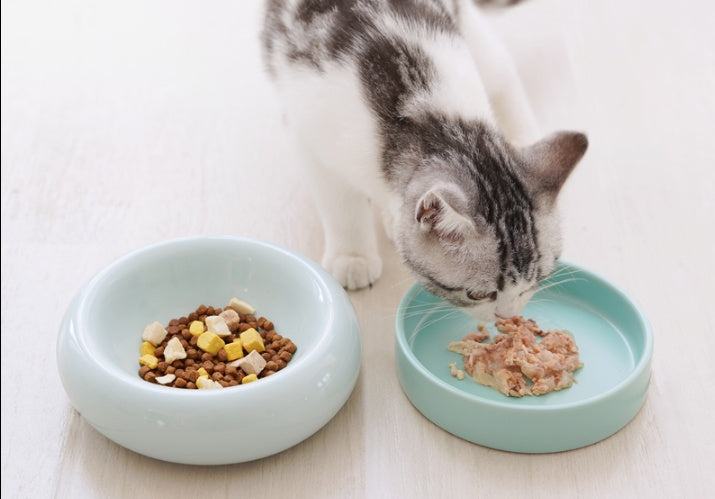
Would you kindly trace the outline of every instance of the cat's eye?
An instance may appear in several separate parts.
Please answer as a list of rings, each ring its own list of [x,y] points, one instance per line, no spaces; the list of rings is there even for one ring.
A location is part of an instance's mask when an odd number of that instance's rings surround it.
[[[497,291],[493,291],[488,293],[481,293],[471,289],[467,289],[466,293],[469,298],[474,301],[481,301],[488,300],[492,301],[496,300],[497,295]]]

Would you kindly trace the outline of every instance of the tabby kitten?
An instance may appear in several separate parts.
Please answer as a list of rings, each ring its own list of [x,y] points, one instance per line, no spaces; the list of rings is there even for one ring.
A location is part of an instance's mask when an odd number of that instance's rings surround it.
[[[324,266],[349,290],[371,285],[380,277],[382,268],[374,230],[372,203],[381,208],[386,228],[404,262],[430,291],[458,306],[469,307],[473,315],[483,320],[516,315],[533,294],[540,280],[551,273],[562,246],[555,204],[558,192],[588,146],[585,134],[563,131],[539,140],[536,124],[512,60],[489,29],[479,9],[469,0],[268,0],[262,39],[266,66],[279,91],[287,121],[305,161],[306,177],[313,188],[325,232]]]

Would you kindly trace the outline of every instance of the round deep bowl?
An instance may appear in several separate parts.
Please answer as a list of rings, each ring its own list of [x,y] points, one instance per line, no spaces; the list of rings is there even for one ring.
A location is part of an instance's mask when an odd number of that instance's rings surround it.
[[[318,265],[293,251],[260,241],[235,237],[197,237],[168,241],[133,252],[102,270],[78,293],[67,312],[59,333],[57,348],[59,375],[72,404],[95,429],[116,443],[141,454],[166,461],[189,464],[209,465],[245,462],[278,453],[306,439],[326,424],[346,402],[356,383],[361,359],[361,339],[354,310],[344,289]],[[138,359],[143,327],[156,320],[165,325],[172,318],[184,316],[201,304],[224,307],[232,297],[239,297],[254,306],[257,314],[272,320],[278,333],[290,338],[299,347],[287,367],[273,375],[248,384],[216,390],[186,390],[149,383],[138,377]]]
[[[575,338],[584,366],[576,372],[577,382],[570,388],[536,397],[508,397],[491,388],[478,384],[469,377],[459,380],[451,376],[448,364],[455,362],[462,367],[462,356],[447,350],[448,343],[459,340],[476,329],[476,321],[414,284],[401,301],[396,318],[396,348],[398,375],[404,392],[415,407],[427,418],[445,430],[466,440],[492,448],[523,453],[543,453],[564,451],[592,444],[610,436],[627,424],[641,408],[647,392],[653,346],[652,332],[647,320],[630,298],[615,286],[592,272],[572,264],[560,262],[552,280],[538,292],[522,312],[523,316],[534,319],[544,329],[567,329]],[[495,331],[492,323],[489,328],[493,335]]]

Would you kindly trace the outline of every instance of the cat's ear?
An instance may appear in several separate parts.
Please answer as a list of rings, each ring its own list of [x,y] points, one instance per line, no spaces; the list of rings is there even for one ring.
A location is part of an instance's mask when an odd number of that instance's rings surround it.
[[[451,204],[447,199],[452,196],[438,189],[430,189],[418,200],[415,211],[415,218],[422,232],[426,234],[431,234],[446,242],[460,242],[471,232],[475,230],[474,223],[466,216],[460,213],[460,200],[451,199]]]
[[[526,168],[525,174],[530,187],[538,194],[545,194],[555,198],[568,177],[576,165],[585,153],[588,146],[588,140],[585,134],[577,132],[557,132],[521,150]]]

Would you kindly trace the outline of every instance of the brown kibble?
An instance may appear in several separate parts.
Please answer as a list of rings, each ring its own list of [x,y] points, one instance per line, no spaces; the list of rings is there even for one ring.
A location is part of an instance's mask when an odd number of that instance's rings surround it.
[[[188,326],[192,321],[198,320],[204,322],[207,316],[224,314],[231,334],[222,339],[227,343],[233,342],[242,332],[252,328],[258,331],[266,348],[261,355],[267,364],[258,377],[269,376],[286,367],[297,348],[289,338],[285,338],[276,332],[273,323],[263,316],[236,313],[233,309],[208,306],[202,304],[194,311],[184,316],[170,320],[166,327],[167,337],[152,352],[159,360],[157,367],[151,370],[148,366],[139,366],[139,376],[149,382],[155,383],[158,376],[173,373],[177,378],[167,386],[185,389],[197,389],[196,382],[199,376],[198,368],[202,368],[209,374],[210,378],[224,387],[240,385],[246,374],[244,370],[228,364],[228,356],[225,349],[220,349],[215,356],[197,348],[198,336],[191,335]],[[176,360],[170,364],[164,358],[164,351],[169,339],[178,338],[186,353],[186,358]]]

